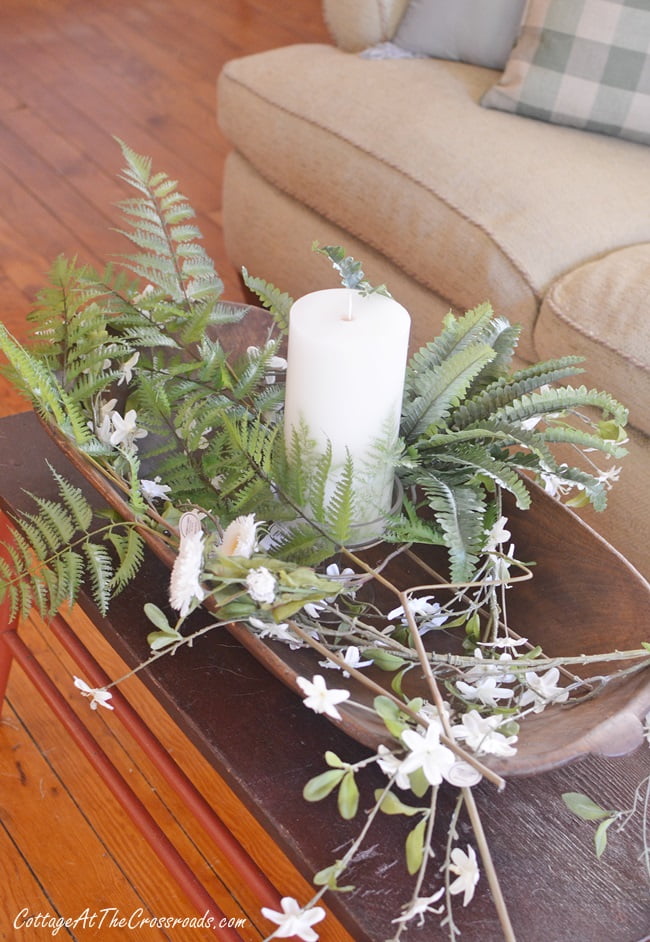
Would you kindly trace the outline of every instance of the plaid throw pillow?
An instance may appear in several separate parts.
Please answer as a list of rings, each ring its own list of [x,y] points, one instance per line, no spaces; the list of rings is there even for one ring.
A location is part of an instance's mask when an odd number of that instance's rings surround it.
[[[650,145],[650,0],[529,0],[519,40],[513,50],[500,81],[485,93],[481,105],[547,121],[626,138]]]

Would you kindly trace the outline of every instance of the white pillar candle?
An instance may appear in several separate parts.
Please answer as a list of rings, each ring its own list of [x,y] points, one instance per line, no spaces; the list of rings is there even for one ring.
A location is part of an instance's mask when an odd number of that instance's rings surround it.
[[[297,300],[291,307],[288,344],[285,413],[285,440],[290,450],[294,430],[305,429],[315,444],[317,453],[324,454],[330,442],[332,453],[332,468],[328,481],[328,498],[332,493],[349,453],[354,470],[355,526],[354,542],[362,542],[379,536],[384,528],[381,519],[391,509],[394,478],[394,447],[398,438],[411,317],[404,307],[389,297],[376,293],[365,295],[350,289],[340,288],[314,292]]]

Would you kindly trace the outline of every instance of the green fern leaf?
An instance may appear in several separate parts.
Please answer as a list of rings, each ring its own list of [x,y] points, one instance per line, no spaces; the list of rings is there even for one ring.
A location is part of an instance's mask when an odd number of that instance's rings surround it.
[[[110,601],[114,577],[112,560],[105,548],[89,541],[85,541],[82,548],[87,562],[87,566],[90,579],[93,599],[102,616],[107,613]]]
[[[290,310],[294,300],[287,293],[283,293],[272,284],[261,279],[251,276],[246,269],[242,267],[242,276],[245,284],[261,301],[263,305],[269,309],[274,318],[276,324],[283,334],[288,333]]]
[[[437,368],[419,376],[411,376],[410,388],[415,397],[410,400],[406,399],[403,409],[401,433],[408,444],[431,427],[437,426],[447,418],[451,410],[457,406],[474,379],[494,357],[494,351],[486,345],[476,344],[460,350],[439,364]]]
[[[451,582],[465,582],[472,578],[484,539],[484,526],[485,505],[483,499],[474,487],[454,487],[430,473],[418,476],[418,482],[426,495],[428,503],[435,514],[436,521],[443,531],[450,561]]]
[[[93,511],[91,506],[80,489],[70,483],[48,463],[48,467],[55,480],[64,505],[77,528],[83,531],[88,531],[92,523]]]

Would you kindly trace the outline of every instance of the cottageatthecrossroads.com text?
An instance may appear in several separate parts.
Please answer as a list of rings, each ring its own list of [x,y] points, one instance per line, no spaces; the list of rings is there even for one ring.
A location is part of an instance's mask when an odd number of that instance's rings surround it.
[[[147,914],[143,908],[138,908],[129,914],[125,914],[115,907],[107,907],[97,910],[87,908],[76,916],[65,917],[48,912],[42,913],[33,913],[27,908],[21,909],[13,921],[13,928],[18,931],[24,929],[44,929],[54,938],[63,929],[119,929],[130,930],[187,928],[192,929],[243,928],[248,920],[243,917],[216,917],[208,912],[201,916],[154,916]]]

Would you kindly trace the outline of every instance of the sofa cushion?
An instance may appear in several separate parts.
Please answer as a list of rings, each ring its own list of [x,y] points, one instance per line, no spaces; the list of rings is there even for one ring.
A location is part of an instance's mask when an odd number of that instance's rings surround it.
[[[525,327],[519,351],[533,359],[532,329],[543,294],[559,275],[594,257],[630,243],[650,240],[648,148],[602,135],[591,135],[478,107],[481,96],[497,77],[492,70],[436,59],[367,60],[329,46],[297,45],[230,61],[220,76],[218,117],[222,128],[231,142],[267,181],[384,255],[399,268],[460,311],[489,299],[497,310]]]
[[[589,385],[605,388],[629,408],[631,424],[650,435],[650,287],[650,242],[622,249],[578,268],[557,281],[544,300],[535,331],[535,345],[543,358],[567,354],[578,354],[586,357],[584,381]]]
[[[496,69],[503,69],[517,37],[524,7],[525,0],[492,0],[488,3],[483,0],[411,0],[393,40],[396,45],[411,52],[444,59],[455,60]]]
[[[522,25],[521,35],[511,55],[502,79],[483,97],[482,104],[530,117],[621,137],[650,145],[650,6],[646,0],[530,0]]]

